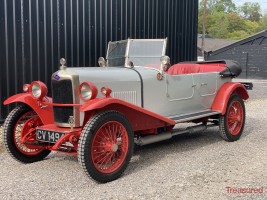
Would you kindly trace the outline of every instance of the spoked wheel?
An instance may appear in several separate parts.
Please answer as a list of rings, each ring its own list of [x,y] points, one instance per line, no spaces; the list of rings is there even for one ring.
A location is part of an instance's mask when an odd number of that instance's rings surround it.
[[[127,166],[129,162],[133,152],[133,147],[134,141],[133,132],[129,123],[125,116],[115,111],[106,111],[95,116],[87,123],[83,130],[79,141],[78,150],[78,159],[83,168],[87,175],[91,176],[95,181],[105,183],[116,179],[123,173]]]
[[[42,160],[51,152],[41,147],[36,146],[36,132],[35,134],[36,127],[42,125],[41,121],[37,114],[27,105],[23,105],[17,107],[11,111],[6,120],[3,127],[3,139],[5,147],[10,155],[17,160],[24,163],[30,163]],[[20,141],[24,141],[23,143]]]
[[[237,95],[232,95],[229,100],[227,107],[227,109],[225,115],[221,116],[220,117],[220,126],[219,124],[220,130],[220,134],[224,140],[229,141],[235,141],[239,139],[243,132],[245,121],[245,108],[243,100]]]

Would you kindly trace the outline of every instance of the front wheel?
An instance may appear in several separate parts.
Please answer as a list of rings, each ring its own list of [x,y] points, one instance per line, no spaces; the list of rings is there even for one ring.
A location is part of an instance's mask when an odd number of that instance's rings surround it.
[[[130,124],[126,117],[120,113],[115,111],[105,111],[94,116],[91,120],[87,122],[81,134],[78,147],[78,158],[79,162],[87,175],[88,175],[98,182],[103,183],[115,180],[123,173],[127,166],[131,158],[133,152],[134,140],[134,135]]]
[[[231,142],[235,141],[239,139],[243,132],[245,121],[245,106],[243,101],[238,95],[234,94],[230,97],[230,98],[228,102],[226,111],[225,115],[219,117],[219,124],[220,134],[223,139]]]
[[[4,145],[8,152],[12,157],[18,161],[25,163],[30,163],[39,161],[44,159],[50,152],[50,151],[41,147],[34,145],[36,141],[35,136],[36,138],[36,127],[42,125],[41,121],[37,114],[27,105],[21,105],[12,110],[7,117],[3,126],[3,137]],[[22,138],[24,139],[25,143],[21,143]]]

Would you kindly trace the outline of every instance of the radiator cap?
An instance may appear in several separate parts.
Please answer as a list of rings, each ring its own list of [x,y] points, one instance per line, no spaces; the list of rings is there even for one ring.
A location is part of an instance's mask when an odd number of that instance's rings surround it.
[[[60,61],[61,67],[60,65],[60,70],[62,70],[66,69],[66,65],[65,67],[66,62],[65,58],[61,58]]]

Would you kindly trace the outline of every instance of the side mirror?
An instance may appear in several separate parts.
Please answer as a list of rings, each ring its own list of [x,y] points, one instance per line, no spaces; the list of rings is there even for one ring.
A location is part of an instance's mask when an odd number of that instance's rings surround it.
[[[107,67],[107,63],[105,59],[102,57],[101,56],[98,60],[98,63],[100,67]]]

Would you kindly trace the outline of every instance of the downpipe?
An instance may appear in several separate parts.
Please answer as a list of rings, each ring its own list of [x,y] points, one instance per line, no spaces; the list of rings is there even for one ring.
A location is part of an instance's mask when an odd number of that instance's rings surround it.
[[[208,126],[206,125],[199,125],[197,126],[189,127],[184,130],[175,130],[175,129],[171,132],[166,132],[155,135],[144,136],[139,138],[135,139],[135,144],[141,146],[142,146],[154,143],[171,139],[174,135],[175,136],[183,134],[190,134],[198,132],[201,132],[206,130]]]

